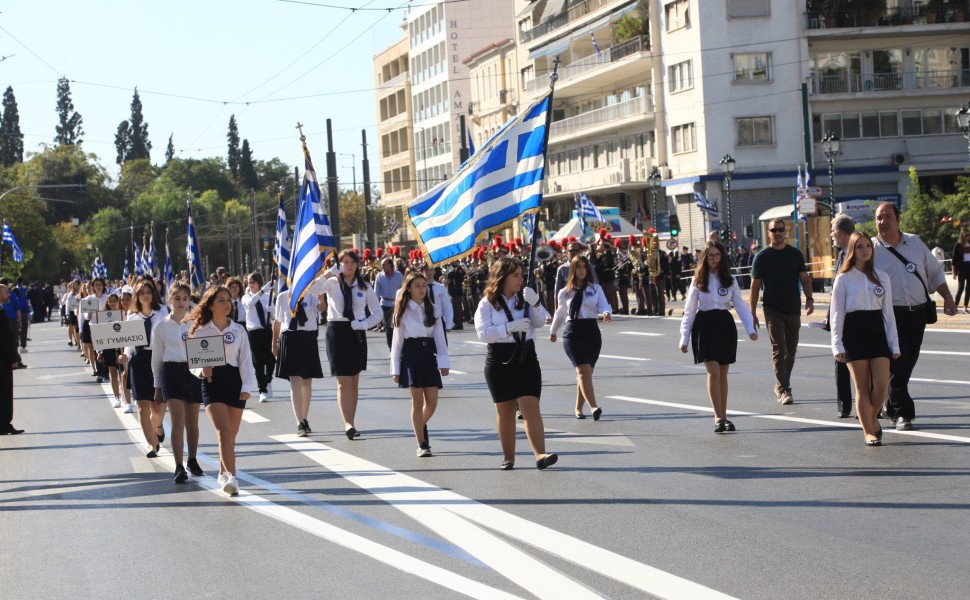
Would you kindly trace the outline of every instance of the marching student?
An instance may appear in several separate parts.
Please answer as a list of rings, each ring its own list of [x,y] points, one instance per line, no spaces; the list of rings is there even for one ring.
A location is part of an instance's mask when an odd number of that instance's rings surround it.
[[[76,280],[72,280],[68,286],[68,290],[62,298],[62,304],[64,308],[68,327],[68,332],[69,340],[68,345],[72,347],[77,347],[79,351],[83,351],[80,339],[78,316],[76,311],[81,299],[79,294],[80,286],[80,282]]]
[[[450,331],[454,326],[454,312],[448,292],[444,285],[434,280],[434,269],[429,263],[425,263],[420,269],[426,280],[429,291],[428,297],[438,310],[446,331]]]
[[[98,316],[96,312],[85,312],[81,330],[81,339],[85,356],[92,367],[92,371],[91,375],[97,377],[97,382],[102,383],[107,374],[106,370],[103,366],[99,366],[96,359],[96,353],[93,347],[90,328],[92,324],[98,324]],[[90,285],[91,293],[84,298],[85,302],[94,299],[98,301],[98,311],[104,310],[106,300],[107,300],[105,280],[99,277],[93,280]]]
[[[256,383],[248,337],[245,328],[231,320],[232,306],[230,291],[220,285],[213,285],[206,290],[198,305],[190,315],[191,327],[188,333],[189,337],[221,336],[225,349],[226,365],[191,370],[197,377],[204,378],[201,385],[201,396],[207,414],[217,433],[220,458],[220,471],[218,480],[222,490],[231,496],[237,495],[239,487],[236,475],[235,444],[246,403]]]
[[[131,313],[126,321],[143,321],[149,346],[126,347],[118,362],[126,366],[133,397],[137,403],[140,423],[147,442],[152,447],[147,454],[147,458],[155,458],[165,436],[162,424],[165,412],[165,404],[160,392],[156,393],[152,368],[152,354],[151,345],[153,329],[164,317],[160,312],[160,300],[155,286],[149,280],[143,279],[135,283]]]
[[[273,288],[273,282],[263,285],[263,276],[258,272],[254,272],[249,275],[249,288],[241,300],[245,313],[245,325],[248,333],[259,392],[259,402],[267,402],[271,393],[271,384],[274,372],[275,362],[275,337],[270,323],[272,310],[269,291]]]
[[[277,298],[272,333],[273,344],[271,350],[276,359],[276,377],[289,381],[291,402],[297,423],[297,436],[304,437],[312,433],[308,420],[308,415],[312,393],[312,379],[324,378],[319,355],[318,341],[320,296],[314,293],[321,294],[322,284],[315,282],[307,290],[298,304],[296,316],[290,314],[290,302],[291,290],[286,290],[280,293]]]
[[[738,338],[737,329],[729,311],[732,304],[751,340],[758,340],[751,311],[742,298],[740,288],[736,280],[730,273],[729,263],[720,244],[708,242],[698,261],[687,295],[681,326],[680,351],[686,353],[689,339],[695,364],[703,362],[707,373],[707,387],[714,414],[715,424],[714,433],[735,432],[737,427],[726,417],[729,366],[736,361]]]
[[[503,452],[503,461],[500,465],[501,471],[514,469],[516,434],[516,405],[520,409],[524,419],[526,434],[535,456],[538,470],[544,469],[556,463],[559,457],[554,453],[546,454],[543,422],[539,407],[542,383],[540,366],[536,354],[534,340],[536,329],[545,325],[548,312],[540,305],[538,293],[530,287],[523,288],[523,271],[520,261],[511,258],[503,257],[495,260],[490,269],[489,278],[475,314],[475,327],[479,340],[488,343],[484,374],[497,413],[497,428]]]
[[[246,309],[243,300],[244,293],[243,292],[244,287],[242,281],[237,277],[229,277],[225,285],[232,295],[233,315],[233,320],[246,328]]]
[[[322,283],[327,299],[327,316],[326,347],[332,375],[336,376],[338,402],[347,438],[352,440],[360,435],[354,425],[358,400],[360,372],[367,369],[367,347],[365,331],[381,322],[383,313],[374,288],[366,282],[360,271],[361,260],[355,251],[345,250],[338,255],[338,262],[324,274],[326,278]],[[365,307],[371,313],[366,315]]]
[[[118,362],[118,348],[108,348],[97,353],[97,358],[98,364],[103,366],[107,371],[109,376],[114,399],[113,402],[113,408],[121,408],[121,389],[119,381]],[[107,295],[105,306],[105,310],[121,311],[120,299],[117,293],[112,292]]]
[[[418,271],[412,271],[407,276],[401,291],[397,296],[392,318],[393,334],[390,356],[390,372],[394,381],[399,387],[409,389],[412,400],[411,421],[418,445],[416,452],[418,457],[432,457],[427,425],[437,406],[439,389],[443,387],[441,377],[448,375],[450,365],[440,307],[430,300],[430,287],[425,275]]]
[[[118,366],[124,403],[125,407],[124,412],[127,414],[134,414],[137,410],[136,404],[132,401],[131,390],[130,372],[125,363],[121,361],[119,354]],[[122,312],[121,320],[125,321],[131,313],[132,299],[131,291],[123,291],[120,296],[119,304]]]
[[[575,413],[576,419],[584,419],[583,406],[588,403],[594,420],[599,420],[603,409],[597,406],[592,380],[592,375],[602,347],[602,338],[596,319],[601,313],[605,323],[611,322],[611,306],[600,286],[594,283],[591,265],[585,256],[577,255],[570,262],[566,285],[559,292],[556,309],[551,326],[550,341],[556,342],[559,329],[565,324],[563,344],[566,353],[575,369],[577,378]]]
[[[887,273],[874,267],[874,253],[872,241],[864,232],[857,231],[850,236],[843,265],[833,284],[831,303],[831,342],[836,361],[846,362],[855,385],[855,398],[857,415],[863,430],[866,446],[881,446],[882,430],[877,417],[888,395],[890,372],[890,357],[894,360],[900,357],[900,345],[892,302],[892,282]]]
[[[184,341],[188,335],[190,324],[184,322],[188,308],[191,289],[187,284],[174,283],[169,289],[168,303],[171,311],[167,317],[156,325],[152,338],[152,369],[156,394],[160,393],[170,412],[172,450],[175,462],[175,483],[185,483],[189,477],[183,462],[184,446],[187,438],[188,446],[188,468],[195,477],[205,475],[196,459],[199,439],[199,416],[202,399],[200,380],[189,372]]]

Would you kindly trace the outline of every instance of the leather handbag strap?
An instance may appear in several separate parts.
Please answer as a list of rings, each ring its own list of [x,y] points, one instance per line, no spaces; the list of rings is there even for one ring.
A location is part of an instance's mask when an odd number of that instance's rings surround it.
[[[887,245],[880,240],[880,244],[897,258],[905,265],[907,266],[911,263],[904,257],[893,247]],[[915,262],[914,265],[914,269],[912,273],[916,276],[924,289],[924,292],[926,296],[927,302],[931,301],[927,286],[918,272],[915,268]]]

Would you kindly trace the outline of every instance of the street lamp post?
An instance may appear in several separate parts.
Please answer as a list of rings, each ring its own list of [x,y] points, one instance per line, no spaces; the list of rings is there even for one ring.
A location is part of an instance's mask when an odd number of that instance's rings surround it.
[[[655,166],[652,171],[647,180],[652,195],[651,218],[654,228],[659,232],[657,221],[657,195],[661,184],[662,178],[659,168]]]
[[[834,169],[835,159],[841,152],[841,141],[839,136],[828,130],[822,140],[823,150],[828,162],[828,168],[830,192],[830,200],[833,210],[836,203],[836,190],[834,176]]]
[[[966,106],[961,106],[956,116],[957,116],[958,127],[968,141],[968,154],[970,154],[970,102],[969,100]]]
[[[722,237],[723,242],[729,248],[733,246],[733,221],[732,214],[731,183],[737,162],[727,153],[721,160],[719,164],[723,175],[726,188],[726,198],[725,205],[727,220]]]

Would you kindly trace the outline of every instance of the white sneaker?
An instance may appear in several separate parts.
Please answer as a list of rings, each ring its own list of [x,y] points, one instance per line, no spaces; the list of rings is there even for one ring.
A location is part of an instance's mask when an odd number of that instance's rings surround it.
[[[227,473],[223,481],[222,490],[230,496],[234,496],[238,495],[238,482],[237,478],[233,475]]]
[[[121,400],[120,396],[116,396],[114,397],[113,406],[115,408],[120,408],[121,406]]]
[[[270,383],[268,383],[266,387],[266,395],[269,397],[273,396],[272,395],[272,384]]]
[[[259,403],[263,403],[268,401],[268,397],[267,393],[260,393],[259,396]]]
[[[130,403],[126,405],[124,412],[127,414],[132,414],[136,412],[136,408],[134,403]]]

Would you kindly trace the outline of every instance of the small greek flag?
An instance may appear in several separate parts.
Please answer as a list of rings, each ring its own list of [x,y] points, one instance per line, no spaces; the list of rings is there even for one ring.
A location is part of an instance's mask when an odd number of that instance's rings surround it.
[[[605,222],[606,220],[598,209],[583,191],[580,195],[580,204],[584,217],[587,217],[597,222]]]
[[[574,192],[574,209],[576,213],[580,226],[582,235],[586,235],[588,232],[588,226],[585,217],[584,213],[581,207],[579,197]]]
[[[23,262],[24,258],[23,252],[5,219],[3,223],[2,243],[11,245],[13,254],[13,260],[16,262]]]
[[[290,264],[289,281],[290,294],[289,305],[291,316],[295,316],[300,302],[311,284],[322,274],[325,264],[325,259],[336,247],[328,217],[324,211],[319,188],[309,153],[304,141],[305,172],[297,211],[292,260]]]
[[[695,204],[711,218],[709,219],[718,219],[719,211],[717,205],[713,203],[698,191],[694,191],[695,200]]]
[[[281,194],[279,201],[276,236],[273,258],[277,266],[278,272],[278,278],[277,282],[278,288],[277,293],[284,291],[288,289],[288,275],[290,266],[291,248],[292,238],[286,222],[285,207],[284,199]]]
[[[166,287],[170,287],[175,279],[171,261],[171,257],[168,239],[168,231],[166,228],[165,245],[165,250],[164,273],[163,272]]]
[[[418,240],[422,251],[433,266],[469,254],[490,231],[509,226],[522,214],[541,205],[551,94],[550,90],[509,121],[473,156],[460,167],[454,176],[413,201],[407,208],[406,217]]]
[[[397,231],[399,227],[399,224],[395,217],[391,216],[389,220],[387,230],[387,235],[394,235]]]
[[[136,278],[145,274],[145,268],[143,262],[143,253],[140,251],[136,242],[133,242],[133,247],[135,266],[135,272]]]
[[[129,262],[128,251],[126,247],[125,253],[124,266],[123,271],[123,275],[124,283],[127,284],[130,274]]]
[[[188,236],[186,250],[186,256],[189,269],[190,279],[190,283],[193,288],[199,287],[203,285],[205,280],[199,258],[200,254],[199,244],[196,233],[190,205],[187,206],[188,218]]]
[[[95,259],[92,270],[92,278],[107,278],[107,270],[106,266],[102,261],[100,256],[97,256]]]
[[[593,47],[595,50],[597,57],[601,57],[601,51],[599,47],[595,37],[592,30],[590,30],[590,34],[592,42]]]

